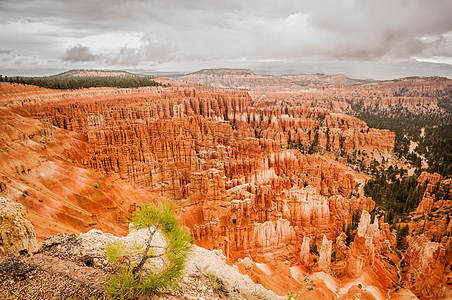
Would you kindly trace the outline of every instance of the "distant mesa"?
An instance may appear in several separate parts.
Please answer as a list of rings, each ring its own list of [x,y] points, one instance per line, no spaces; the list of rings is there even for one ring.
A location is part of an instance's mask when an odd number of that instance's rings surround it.
[[[228,75],[240,76],[247,75],[256,75],[252,70],[248,69],[234,69],[224,68],[220,68],[218,69],[203,69],[199,71],[188,74],[189,75],[217,75],[215,76]]]
[[[145,75],[140,75],[131,73],[126,71],[118,70],[97,70],[77,69],[73,69],[50,77],[66,78],[70,78],[93,77],[140,77]]]
[[[218,69],[204,69],[196,72],[181,76],[174,77],[175,80],[221,88],[228,88],[261,91],[286,91],[290,90],[294,91],[311,87],[323,86],[348,86],[365,83],[366,81],[353,79],[349,78],[343,74],[327,75],[318,73],[314,74],[283,75],[279,76],[257,74],[249,69],[235,69],[222,68]]]

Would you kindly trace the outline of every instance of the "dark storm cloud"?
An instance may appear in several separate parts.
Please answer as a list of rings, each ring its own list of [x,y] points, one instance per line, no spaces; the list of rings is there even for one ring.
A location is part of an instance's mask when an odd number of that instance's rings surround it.
[[[383,62],[422,59],[440,59],[452,62],[452,17],[452,0],[430,0],[323,0],[278,0],[231,0],[227,1],[207,0],[106,0],[90,1],[86,0],[70,1],[40,0],[0,0],[0,39],[4,47],[25,57],[33,57],[43,63],[59,68],[58,61],[68,66],[72,63],[87,63],[95,61],[100,66],[159,66],[163,68],[188,68],[204,64],[204,67],[240,62],[279,61],[379,61]],[[63,60],[54,60],[60,56]]]
[[[85,47],[79,44],[67,50],[65,55],[62,58],[63,61],[78,62],[85,62],[92,61],[96,60],[96,55],[92,54],[89,48],[90,47]]]
[[[421,54],[424,50],[437,47],[433,44],[421,39],[429,35],[440,35],[452,31],[452,19],[450,15],[452,8],[452,1],[438,1],[433,3],[429,1],[406,1],[332,1],[322,2],[321,6],[318,1],[312,8],[309,20],[311,26],[329,34],[339,52],[338,57],[344,56],[352,58],[366,59],[388,55],[398,57],[408,57],[412,55]]]

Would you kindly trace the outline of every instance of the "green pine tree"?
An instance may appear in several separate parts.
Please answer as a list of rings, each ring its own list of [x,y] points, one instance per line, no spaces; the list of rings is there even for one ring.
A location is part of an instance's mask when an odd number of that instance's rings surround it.
[[[112,275],[108,283],[105,287],[106,291],[114,298],[121,299],[129,299],[134,298],[138,294],[149,296],[161,293],[164,290],[177,285],[177,279],[181,277],[185,264],[186,259],[192,248],[192,239],[188,230],[180,225],[172,210],[173,206],[170,202],[165,202],[158,206],[152,204],[144,206],[137,210],[130,221],[132,230],[145,229],[148,233],[148,237],[143,247],[137,247],[129,248],[123,243],[117,241],[106,246],[106,254],[109,261],[116,264],[119,270],[117,274]],[[162,270],[157,271],[144,267],[154,259],[164,260],[164,267]],[[153,245],[152,241],[155,235],[159,230],[164,237],[167,245]]]

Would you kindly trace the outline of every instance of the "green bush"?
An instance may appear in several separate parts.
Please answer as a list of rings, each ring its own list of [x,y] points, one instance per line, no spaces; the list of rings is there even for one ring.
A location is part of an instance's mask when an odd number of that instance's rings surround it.
[[[315,236],[311,245],[310,246],[310,252],[313,253],[313,254],[318,256],[319,254],[316,241],[317,237]]]
[[[120,241],[113,242],[107,245],[105,250],[106,255],[110,262],[116,264],[118,268],[118,272],[110,277],[108,284],[105,287],[106,291],[115,299],[131,299],[140,294],[145,296],[149,296],[161,293],[164,290],[176,286],[184,268],[186,259],[192,248],[192,240],[188,230],[184,227],[180,226],[172,210],[172,203],[165,202],[160,206],[151,205],[143,206],[135,212],[131,220],[131,229],[146,229],[149,233],[148,238],[143,246],[136,245],[128,247]],[[154,259],[158,259],[163,262],[164,267],[160,270],[156,271],[149,268],[144,268],[147,263]],[[152,245],[151,243],[154,236],[158,230],[162,233],[165,239],[166,245]]]
[[[222,279],[215,275],[215,274],[208,272],[203,272],[203,274],[210,282],[213,290],[217,292],[218,293],[222,293],[226,295],[228,295],[228,291],[225,284]]]

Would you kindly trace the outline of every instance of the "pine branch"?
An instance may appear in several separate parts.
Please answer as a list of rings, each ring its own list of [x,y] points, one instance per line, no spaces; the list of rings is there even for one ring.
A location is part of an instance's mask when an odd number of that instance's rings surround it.
[[[154,226],[153,230],[150,228],[149,227],[150,235],[148,239],[146,248],[141,260],[139,264],[133,268],[133,274],[135,275],[142,269],[148,258],[150,258],[148,255],[148,253],[151,247],[151,242],[154,235],[160,225],[160,223],[158,223]]]

